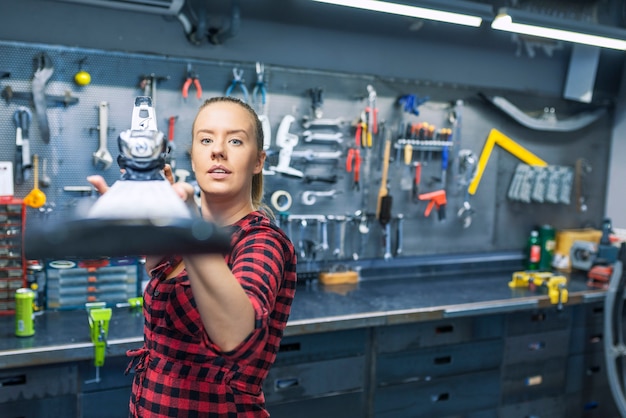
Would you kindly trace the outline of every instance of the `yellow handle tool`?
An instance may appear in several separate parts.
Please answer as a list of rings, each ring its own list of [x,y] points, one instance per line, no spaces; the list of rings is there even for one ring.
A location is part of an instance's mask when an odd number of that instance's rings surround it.
[[[547,166],[547,163],[496,129],[492,129],[486,141],[477,165],[476,172],[468,188],[469,194],[473,195],[475,194],[493,149],[496,144],[515,156],[528,165],[539,166]]]

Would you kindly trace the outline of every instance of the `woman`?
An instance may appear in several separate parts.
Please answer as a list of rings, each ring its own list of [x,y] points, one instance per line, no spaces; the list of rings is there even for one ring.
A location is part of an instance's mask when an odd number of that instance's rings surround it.
[[[192,168],[201,191],[201,211],[203,218],[219,225],[233,227],[230,253],[174,256],[163,258],[148,257],[146,265],[151,277],[144,293],[144,347],[128,353],[138,357],[130,402],[130,417],[268,417],[261,385],[275,359],[289,315],[296,284],[296,258],[293,246],[285,234],[271,222],[261,201],[263,193],[262,171],[266,155],[263,149],[263,137],[261,124],[252,108],[234,97],[220,97],[208,100],[202,105],[194,121],[191,154]],[[193,200],[193,188],[188,184],[178,183],[173,186],[184,200]],[[103,180],[96,176],[88,179],[101,192],[107,190]],[[165,174],[172,176],[168,166]]]

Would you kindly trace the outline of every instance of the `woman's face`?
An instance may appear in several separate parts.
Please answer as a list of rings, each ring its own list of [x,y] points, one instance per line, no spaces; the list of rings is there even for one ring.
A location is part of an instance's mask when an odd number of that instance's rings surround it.
[[[265,153],[257,149],[257,140],[254,129],[255,125],[252,117],[246,109],[235,103],[227,102],[214,102],[201,109],[197,116],[193,129],[191,163],[199,186],[205,195],[210,195],[212,199],[245,199],[250,200],[252,179],[253,175],[261,172],[265,158]]]

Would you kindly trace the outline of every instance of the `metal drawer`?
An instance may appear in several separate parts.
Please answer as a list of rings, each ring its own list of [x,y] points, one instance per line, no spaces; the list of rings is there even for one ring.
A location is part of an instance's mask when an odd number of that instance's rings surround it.
[[[362,391],[364,387],[365,356],[347,358],[285,366],[272,366],[263,387],[267,403],[291,401],[299,399],[311,398],[335,394]]]
[[[566,398],[567,401],[565,410],[567,418],[622,418],[613,400],[609,386],[601,386],[590,391],[572,394],[568,394]]]
[[[16,401],[4,403],[0,405],[1,414],[2,418],[48,418],[71,417],[77,417],[82,416],[77,413],[77,400],[76,395],[64,395],[56,397]]]
[[[522,363],[508,366],[503,368],[502,375],[502,404],[505,405],[550,397],[558,397],[564,395],[565,389],[565,369],[567,365],[567,358],[562,358],[542,362]]]
[[[342,331],[284,337],[281,342],[274,367],[284,365],[323,360],[360,355],[364,354],[366,347],[366,329],[356,329],[354,330]]]
[[[604,318],[604,303],[595,303],[576,306],[574,310],[572,331],[570,347],[570,353],[577,354],[593,351],[599,351],[603,350]]]
[[[561,310],[557,310],[555,306],[554,308],[539,309],[524,311],[510,313],[506,315],[506,335],[511,336],[533,333],[549,332],[559,330],[565,330],[570,328],[572,320],[572,311],[571,307],[565,307]]]
[[[508,337],[505,340],[505,344],[503,364],[505,365],[528,362],[539,362],[553,358],[564,357],[568,355],[570,333],[567,329],[560,331],[548,332]]]
[[[78,374],[76,365],[65,365],[63,366],[43,366],[0,371],[0,403],[16,400],[28,400],[52,397],[56,397],[68,394],[76,394],[78,391]]]
[[[468,317],[431,321],[382,327],[377,329],[378,353],[401,351],[425,347],[429,347],[481,340],[492,339],[501,337],[503,333],[503,320],[501,315]]]
[[[276,403],[267,403],[267,409],[273,418],[318,418],[322,417],[327,418],[335,418],[364,417],[363,406],[364,393],[359,392],[312,399],[299,400],[294,402]]]
[[[375,394],[374,405],[376,418],[437,417],[455,416],[455,414],[462,414],[462,416],[471,416],[471,411],[483,411],[496,408],[499,402],[500,384],[499,371],[487,371],[437,379],[427,382],[420,382],[390,386],[378,389]]]
[[[567,393],[585,392],[593,388],[609,386],[606,370],[604,351],[598,351],[596,352],[572,356],[568,358],[567,371],[567,384],[566,389]]]
[[[99,418],[126,417],[128,414],[131,389],[129,386],[128,388],[121,388],[81,394],[79,398],[81,413],[79,416],[85,418]]]
[[[509,418],[566,418],[564,417],[572,418],[565,414],[565,401],[563,397],[558,397],[554,398],[546,398],[504,406],[499,409],[499,416]]]
[[[377,386],[384,386],[403,382],[420,381],[425,381],[432,378],[499,368],[502,359],[503,345],[502,340],[490,340],[481,342],[460,344],[451,346],[435,347],[413,351],[405,351],[397,353],[388,353],[379,355],[376,362],[377,368]]]

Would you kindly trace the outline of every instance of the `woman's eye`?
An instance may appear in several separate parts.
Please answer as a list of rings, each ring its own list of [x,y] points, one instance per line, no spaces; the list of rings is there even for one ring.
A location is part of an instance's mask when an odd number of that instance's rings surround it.
[[[232,143],[236,145],[238,145],[242,144],[242,141],[241,140],[236,138],[233,138],[229,141]]]
[[[203,144],[208,144],[212,142],[213,141],[209,138],[203,138],[199,141]]]

